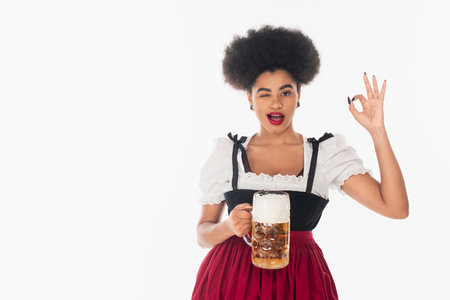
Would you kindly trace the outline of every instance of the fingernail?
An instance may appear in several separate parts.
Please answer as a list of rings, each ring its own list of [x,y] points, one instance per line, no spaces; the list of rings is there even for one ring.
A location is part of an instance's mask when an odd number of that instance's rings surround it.
[[[372,76],[375,77],[375,75]]]
[[[350,100],[354,101],[355,97],[354,97]]]
[[[366,75],[366,72],[364,72],[364,75]]]
[[[349,97],[348,98],[348,103],[349,105],[351,101]]]

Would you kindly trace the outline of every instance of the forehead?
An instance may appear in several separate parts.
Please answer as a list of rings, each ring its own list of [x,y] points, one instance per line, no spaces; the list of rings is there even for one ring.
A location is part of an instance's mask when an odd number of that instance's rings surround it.
[[[283,85],[287,83],[294,83],[294,81],[292,77],[289,72],[286,71],[281,69],[278,69],[274,71],[266,71],[260,74],[255,81],[254,86],[252,87],[256,88],[266,86],[279,86]]]

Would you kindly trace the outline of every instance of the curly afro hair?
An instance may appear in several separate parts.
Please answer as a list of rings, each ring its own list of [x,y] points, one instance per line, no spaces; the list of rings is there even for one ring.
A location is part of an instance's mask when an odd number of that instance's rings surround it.
[[[232,42],[225,48],[225,55],[222,64],[225,81],[233,87],[239,90],[246,90],[251,94],[251,89],[258,76],[265,71],[274,71],[277,69],[283,69],[290,73],[297,86],[297,91],[302,84],[309,84],[318,72],[320,67],[320,58],[318,52],[310,38],[297,29],[289,29],[282,27],[274,27],[270,25],[265,25],[258,30],[250,29],[247,31],[248,37],[234,36]]]

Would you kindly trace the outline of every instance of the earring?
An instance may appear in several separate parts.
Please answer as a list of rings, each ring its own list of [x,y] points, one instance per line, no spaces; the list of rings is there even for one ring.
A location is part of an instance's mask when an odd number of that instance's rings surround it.
[[[300,102],[297,102],[297,108],[300,107]]]
[[[253,104],[250,104],[250,110],[253,110]]]

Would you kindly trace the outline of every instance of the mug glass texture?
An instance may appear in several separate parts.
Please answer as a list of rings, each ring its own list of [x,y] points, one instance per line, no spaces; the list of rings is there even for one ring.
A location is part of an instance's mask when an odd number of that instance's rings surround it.
[[[290,220],[290,202],[288,193],[280,191],[266,191],[261,191],[255,192],[253,196],[252,223],[252,233],[251,244],[244,236],[244,240],[252,247],[252,264],[258,267],[268,269],[279,269],[288,265],[289,261]]]

